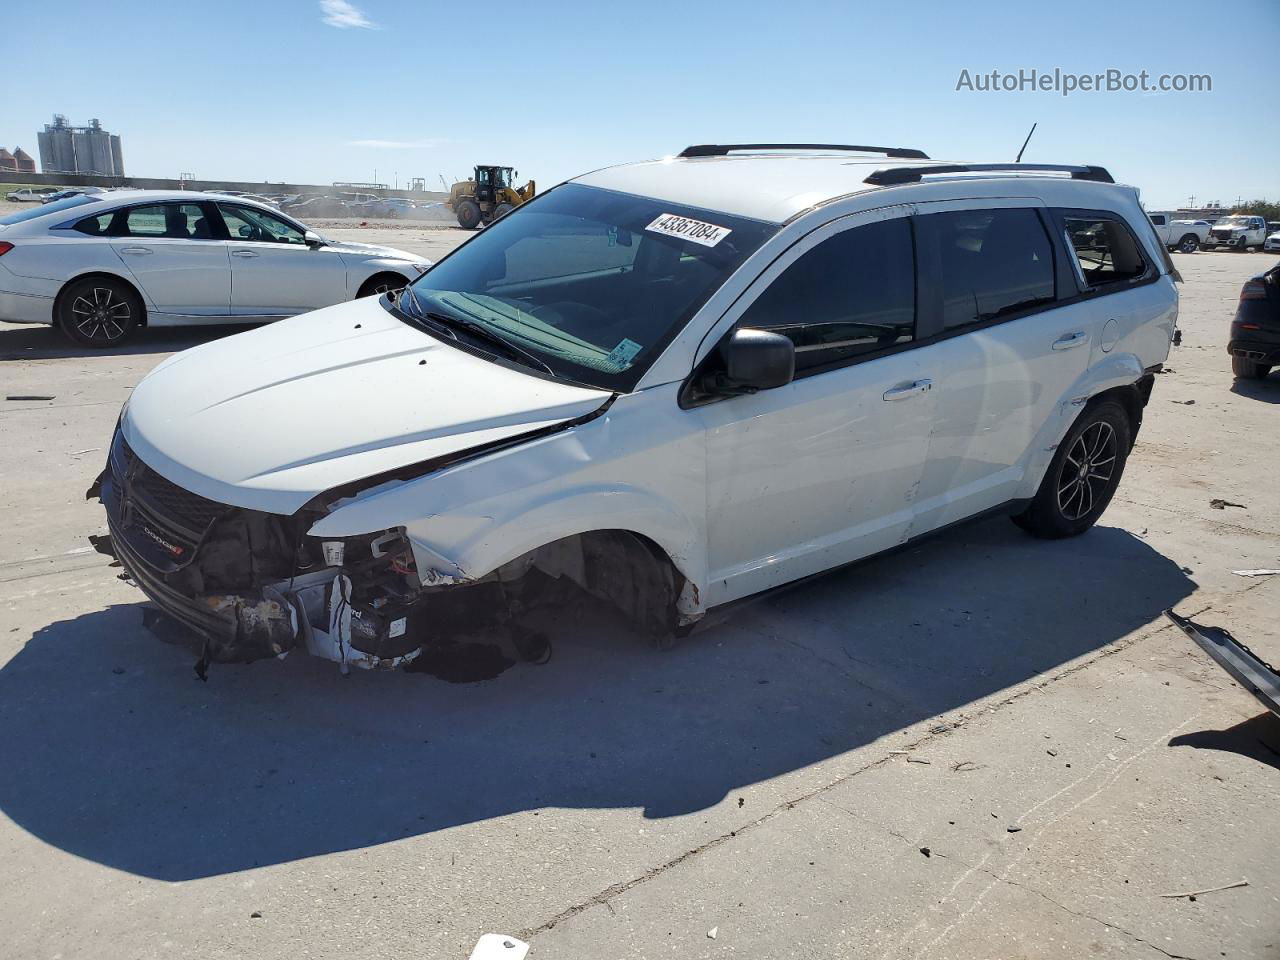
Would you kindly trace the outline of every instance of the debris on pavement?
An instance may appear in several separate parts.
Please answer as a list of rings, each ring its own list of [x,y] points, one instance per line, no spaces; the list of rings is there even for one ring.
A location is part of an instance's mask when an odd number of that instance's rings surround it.
[[[1196,401],[1193,399],[1188,400],[1173,400],[1172,402],[1176,404],[1187,405],[1194,405]]]
[[[928,846],[919,848],[919,852],[927,858],[931,857],[932,853],[931,849]]]
[[[1232,570],[1233,574],[1245,577],[1255,577],[1276,575],[1280,575],[1280,569],[1268,568],[1261,568],[1257,569],[1252,569]]]
[[[529,944],[510,936],[489,933],[481,936],[470,955],[470,960],[523,960],[529,951]]]
[[[50,401],[56,398],[54,395],[6,395],[6,401]]]
[[[980,769],[980,765],[973,761],[969,760],[955,762],[952,766],[952,772],[971,772]]]
[[[1248,509],[1245,505],[1218,498],[1210,500],[1210,507],[1213,509],[1223,510],[1227,507],[1231,507],[1243,509]]]
[[[1274,714],[1280,717],[1280,672],[1256,654],[1224,628],[1205,626],[1176,614],[1171,609],[1165,611],[1165,616],[1205,652],[1226,672]]]
[[[1021,832],[1022,828],[1016,825],[1010,825],[1006,827],[1006,831],[1011,834],[1014,833]]]
[[[1249,882],[1245,878],[1238,881],[1214,887],[1198,890],[1184,892],[1160,894],[1160,897],[1173,899],[1182,898],[1189,898],[1194,899],[1198,896],[1208,893],[1218,892],[1241,887],[1248,886]]]
[[[706,934],[707,938],[714,940],[718,937],[718,927],[713,927]]]

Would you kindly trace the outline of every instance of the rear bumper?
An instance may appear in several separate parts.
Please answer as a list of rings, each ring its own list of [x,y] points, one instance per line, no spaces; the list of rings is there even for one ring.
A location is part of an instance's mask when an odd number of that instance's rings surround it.
[[[0,321],[16,323],[52,325],[53,321],[53,311],[54,297],[13,291],[0,290]]]
[[[1227,349],[1228,354],[1275,366],[1280,365],[1280,324],[1263,326],[1258,329],[1242,329],[1238,320],[1232,324]]]

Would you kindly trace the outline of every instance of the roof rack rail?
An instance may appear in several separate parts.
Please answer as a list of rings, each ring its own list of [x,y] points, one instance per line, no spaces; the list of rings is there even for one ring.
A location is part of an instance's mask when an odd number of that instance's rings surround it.
[[[978,163],[974,164],[945,164],[923,167],[895,167],[876,170],[864,179],[865,183],[878,186],[886,186],[918,182],[926,175],[978,172],[1052,172],[1069,173],[1072,179],[1109,183],[1115,182],[1111,174],[1104,167],[1088,165],[1065,165],[1026,163]]]
[[[731,152],[750,151],[776,151],[791,150],[875,153],[898,159],[930,159],[923,151],[912,148],[830,144],[782,143],[755,143],[753,144],[704,144],[687,146],[678,156],[684,158],[724,156]]]

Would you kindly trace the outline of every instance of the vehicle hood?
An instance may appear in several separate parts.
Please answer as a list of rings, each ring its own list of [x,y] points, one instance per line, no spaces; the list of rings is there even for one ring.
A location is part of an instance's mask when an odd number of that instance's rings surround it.
[[[425,258],[396,248],[378,245],[353,242],[337,241],[326,241],[325,248],[336,251],[344,255],[352,256],[364,259],[396,259],[413,262],[428,263]]]
[[[332,487],[567,421],[599,409],[611,393],[554,381],[470,354],[401,321],[382,306],[382,298],[368,297],[286,320],[185,351],[164,361],[141,381],[130,398],[121,424],[127,442],[148,466],[178,485],[217,502],[286,515],[294,512],[314,496]]]

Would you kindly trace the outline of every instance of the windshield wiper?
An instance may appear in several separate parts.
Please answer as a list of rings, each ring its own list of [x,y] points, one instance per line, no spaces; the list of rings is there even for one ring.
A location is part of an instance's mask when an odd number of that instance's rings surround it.
[[[510,358],[541,369],[552,376],[556,376],[553,368],[539,357],[498,335],[479,322],[465,318],[426,309],[418,298],[411,283],[401,291],[400,300],[407,296],[412,306],[412,319],[430,324],[433,328],[457,340],[457,335],[453,328],[460,327],[477,338],[497,347]]]
[[[476,338],[496,347],[510,358],[522,363],[539,368],[555,377],[554,369],[535,354],[505,339],[477,321],[466,318],[433,311],[422,311],[421,317],[447,328],[460,327]],[[420,309],[420,304],[414,295],[414,301]]]

